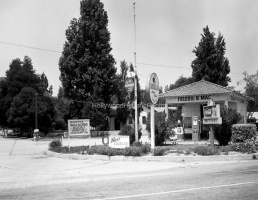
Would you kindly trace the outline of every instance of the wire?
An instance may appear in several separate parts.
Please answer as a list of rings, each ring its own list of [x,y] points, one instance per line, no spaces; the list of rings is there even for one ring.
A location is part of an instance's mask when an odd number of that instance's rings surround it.
[[[34,49],[38,50],[52,52],[57,53],[61,53],[63,52],[52,50],[46,49],[35,47],[23,45],[16,44],[4,42],[0,41],[0,43],[9,45],[22,47],[27,48]]]
[[[17,44],[11,43],[0,41],[0,43],[8,45],[16,46],[21,47],[33,49],[44,51],[57,53],[61,53],[63,52],[52,50],[41,48],[29,46]],[[142,63],[136,63],[142,65],[157,66],[162,67],[175,68],[179,68],[190,69],[192,68],[186,67],[180,67],[176,66],[164,65],[158,64]],[[242,75],[240,76],[244,75],[240,73],[231,72],[231,74]],[[122,60],[115,59],[117,60],[115,61],[119,61],[121,62]],[[132,63],[131,61],[130,63]],[[164,85],[166,85],[165,83]]]

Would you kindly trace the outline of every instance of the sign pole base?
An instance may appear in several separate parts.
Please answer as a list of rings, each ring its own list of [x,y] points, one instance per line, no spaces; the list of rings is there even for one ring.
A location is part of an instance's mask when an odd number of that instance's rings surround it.
[[[155,145],[155,117],[154,108],[154,104],[151,104],[151,147],[152,153],[154,153]]]

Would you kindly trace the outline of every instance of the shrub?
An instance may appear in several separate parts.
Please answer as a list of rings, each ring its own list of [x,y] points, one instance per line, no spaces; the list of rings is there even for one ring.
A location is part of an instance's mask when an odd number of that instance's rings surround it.
[[[124,156],[141,156],[142,152],[141,153],[141,148],[140,147],[136,147],[132,146],[130,147],[126,147],[124,150]]]
[[[222,124],[220,125],[215,125],[214,134],[215,139],[220,143],[218,144],[223,146],[228,145],[228,143],[231,139],[232,133],[232,125],[237,123],[241,118],[241,115],[234,110],[226,108],[224,108],[222,109],[221,110]]]
[[[132,145],[135,140],[135,131],[133,127],[129,125],[124,125],[126,126],[123,126],[119,134],[120,135],[125,135],[130,137],[130,145]],[[138,139],[140,139],[142,135],[141,130],[139,130],[138,133]]]
[[[222,146],[219,148],[221,152],[224,152],[227,156],[230,150],[230,146]]]
[[[252,139],[256,140],[256,125],[254,124],[236,124],[232,126],[232,136],[231,140],[233,143],[244,142],[247,140]]]
[[[232,149],[236,150],[234,151],[239,151],[245,153],[254,153],[257,151],[258,147],[258,146],[256,143],[256,126],[253,124],[237,124],[232,126]]]
[[[151,145],[147,144],[143,144],[145,145],[141,145],[141,148],[140,146],[142,154],[146,154],[150,152],[151,150]]]
[[[60,140],[54,140],[52,141],[51,141],[49,145],[49,149],[53,149],[57,148],[62,147],[62,144]]]
[[[118,155],[123,155],[123,153],[124,153],[122,149],[115,149],[108,146],[103,145],[101,146],[94,146],[87,150],[87,153],[90,155],[96,154],[101,155],[113,156]]]
[[[209,146],[196,146],[194,149],[194,153],[197,153],[199,155],[218,155],[220,154],[218,149],[214,148],[214,149]]]
[[[165,155],[166,149],[165,149],[158,147],[156,148],[154,148],[154,150],[153,155],[156,156],[161,156]]]
[[[169,124],[167,120],[166,122],[166,113],[162,112],[155,112],[155,145],[160,146],[162,146],[163,145],[166,138],[169,132]],[[151,122],[150,116],[150,112],[148,115],[147,126],[146,128],[149,133],[149,138],[151,135],[151,129],[150,120]]]
[[[253,153],[257,152],[258,147],[258,143],[257,145],[253,140],[247,140],[246,142],[234,143],[230,145],[231,150],[234,151],[238,151],[244,153]]]

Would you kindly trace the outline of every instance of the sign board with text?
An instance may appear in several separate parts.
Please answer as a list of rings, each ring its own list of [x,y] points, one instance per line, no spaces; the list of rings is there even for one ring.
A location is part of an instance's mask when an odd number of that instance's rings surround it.
[[[86,135],[90,135],[90,120],[88,119],[77,119],[73,120],[68,120],[68,132],[69,136]]]
[[[130,140],[129,136],[123,136],[117,135],[119,136],[109,136],[109,146],[113,148],[125,148],[130,146]]]
[[[203,120],[203,124],[221,124],[222,122],[222,118],[220,116],[220,105],[218,104],[216,105],[203,106],[203,113],[204,117]]]
[[[156,73],[152,73],[152,75],[151,73],[147,79],[146,83],[146,87],[145,90],[146,88],[147,99],[148,103],[156,104],[158,102],[159,96],[159,81],[158,77]]]
[[[221,124],[222,122],[222,117],[218,117],[214,118],[203,118],[203,124]]]

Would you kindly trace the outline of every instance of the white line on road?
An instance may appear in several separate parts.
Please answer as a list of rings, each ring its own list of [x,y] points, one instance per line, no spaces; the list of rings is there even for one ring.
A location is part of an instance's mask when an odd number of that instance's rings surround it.
[[[214,188],[231,187],[235,186],[251,184],[255,184],[255,182],[246,182],[244,183],[239,183],[224,185],[220,185],[207,187],[193,188],[189,189],[177,190],[162,192],[155,193],[143,194],[127,196],[114,197],[106,198],[102,198],[101,200],[110,200],[121,199],[130,198],[141,197],[148,196],[159,195],[172,193],[176,193],[192,191],[197,190],[210,189]],[[94,199],[96,200],[100,200],[101,199]]]

